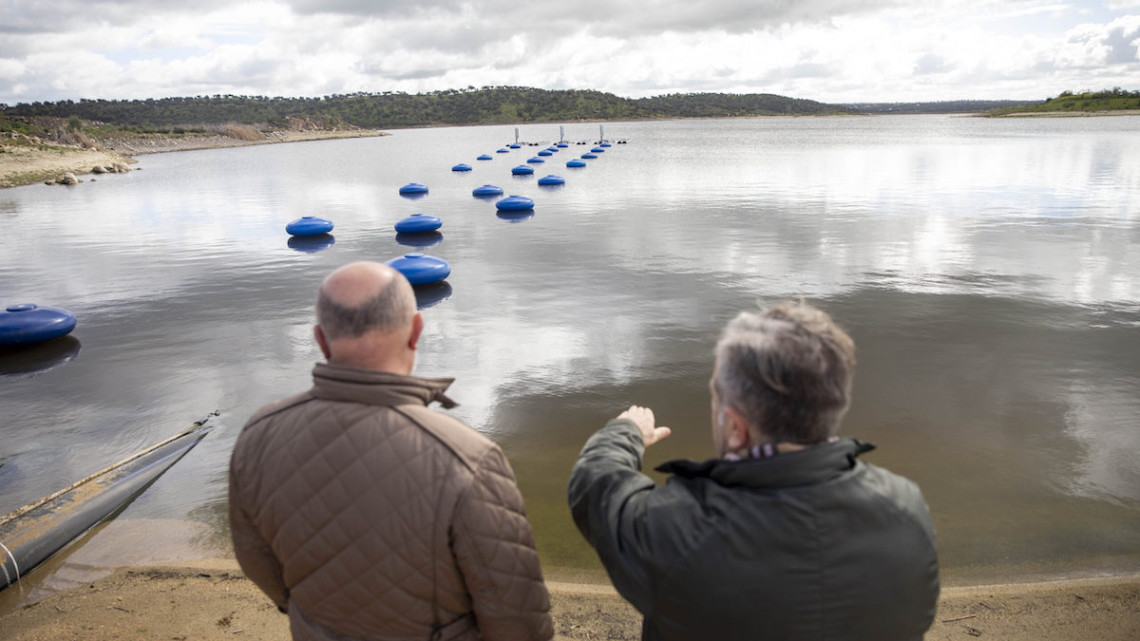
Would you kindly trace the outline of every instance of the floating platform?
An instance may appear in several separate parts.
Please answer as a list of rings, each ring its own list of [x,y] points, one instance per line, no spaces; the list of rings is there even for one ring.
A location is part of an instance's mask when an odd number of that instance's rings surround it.
[[[464,172],[471,171],[472,167],[470,165],[463,163],[453,165],[452,170],[454,172]]]
[[[538,179],[537,184],[540,186],[556,186],[565,184],[565,179],[556,175],[548,175]]]
[[[409,234],[429,232],[437,230],[441,227],[442,223],[441,219],[435,216],[420,213],[416,213],[397,222],[394,227],[398,233]]]
[[[533,209],[534,205],[533,199],[527,197],[515,195],[511,195],[496,202],[496,208],[501,211],[524,211]]]
[[[514,175],[529,175],[534,173],[534,168],[524,165],[520,165],[512,168],[511,173]]]
[[[442,281],[448,277],[451,271],[449,263],[443,259],[419,253],[408,253],[401,257],[389,260],[384,263],[402,273],[412,286],[427,285]]]
[[[503,188],[493,185],[488,184],[478,187],[473,190],[472,195],[476,197],[485,197],[502,195],[504,192]]]
[[[9,306],[4,312],[0,312],[0,349],[20,348],[50,341],[67,335],[77,326],[77,320],[74,314],[67,310],[54,307],[40,307],[34,304],[28,303]]]
[[[290,235],[297,236],[313,236],[321,234],[326,234],[332,231],[334,226],[332,221],[323,218],[312,216],[304,216],[304,217],[294,220],[286,225],[286,230]]]
[[[429,190],[427,186],[423,184],[413,182],[399,188],[399,193],[402,195],[419,195],[428,193]]]

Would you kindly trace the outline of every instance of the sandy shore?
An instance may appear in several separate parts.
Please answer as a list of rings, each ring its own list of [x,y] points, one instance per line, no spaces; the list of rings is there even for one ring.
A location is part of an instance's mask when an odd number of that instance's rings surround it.
[[[184,641],[213,639],[278,640],[288,638],[288,622],[240,571],[232,559],[181,566],[126,569],[38,602],[0,615],[0,630],[8,641],[45,641],[80,639],[150,640],[169,639]],[[936,621],[925,639],[935,641],[979,638],[1014,641],[1052,641],[1088,639],[1099,641],[1134,641],[1140,638],[1140,576],[1020,584],[944,588]],[[556,639],[640,639],[640,617],[610,586],[551,581]]]
[[[302,141],[379,136],[388,134],[371,130],[343,130],[339,131],[278,131],[262,134],[260,138],[251,140],[216,134],[175,136],[157,135],[145,135],[109,140],[95,148],[44,143],[37,139],[32,144],[28,139],[0,138],[0,188],[28,185],[58,179],[67,172],[80,176],[91,173],[95,167],[113,166],[117,163],[134,164],[132,156],[144,154]]]
[[[34,146],[0,144],[0,188],[31,184],[57,179],[67,172],[78,175],[91,173],[94,167],[113,166],[117,163],[133,163],[132,159],[111,151],[69,146],[46,145]]]

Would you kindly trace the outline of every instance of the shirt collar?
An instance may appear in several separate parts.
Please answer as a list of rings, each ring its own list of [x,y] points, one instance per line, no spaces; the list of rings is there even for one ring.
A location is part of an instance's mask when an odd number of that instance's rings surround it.
[[[660,472],[670,473],[680,477],[689,478],[707,477],[724,486],[771,487],[786,487],[814,484],[832,479],[854,468],[858,456],[876,448],[873,444],[863,442],[853,438],[844,438],[833,442],[824,443],[804,450],[783,454],[770,458],[729,461],[718,458],[702,462],[680,459],[666,462],[655,469]]]
[[[434,401],[439,401],[444,408],[449,409],[458,405],[444,393],[454,380],[453,378],[425,378],[317,362],[313,369],[314,385],[312,391],[314,397],[329,400],[356,402],[374,405],[389,406],[413,403],[427,405]]]

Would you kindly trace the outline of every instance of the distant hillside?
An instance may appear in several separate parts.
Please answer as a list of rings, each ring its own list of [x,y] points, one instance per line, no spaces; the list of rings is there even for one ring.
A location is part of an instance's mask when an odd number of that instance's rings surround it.
[[[1140,110],[1140,91],[1128,91],[1118,88],[1093,92],[1074,93],[1070,91],[1064,91],[1056,97],[1047,99],[1044,102],[997,109],[990,113],[995,116],[1055,112],[1059,114],[1066,113],[1095,112],[1129,110]]]
[[[344,125],[373,129],[426,126],[669,118],[695,118],[776,115],[810,115],[850,113],[846,108],[768,94],[678,94],[642,99],[629,99],[598,91],[578,90],[547,90],[518,87],[491,87],[482,89],[450,90],[419,94],[391,93],[361,93],[314,98],[279,98],[223,95],[141,100],[92,100],[22,103],[12,106],[0,106],[0,116],[77,118],[147,131],[164,131],[174,127],[194,127],[232,123],[281,128],[289,117],[300,117],[335,128]]]
[[[846,103],[839,106],[862,113],[871,114],[935,114],[958,113],[979,113],[1001,108],[1018,107],[1026,105],[1026,101],[1000,100],[955,100],[951,101],[876,103]]]

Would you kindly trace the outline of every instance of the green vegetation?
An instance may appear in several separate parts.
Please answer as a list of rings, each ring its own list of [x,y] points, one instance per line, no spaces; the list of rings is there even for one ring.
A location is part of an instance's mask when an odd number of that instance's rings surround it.
[[[999,116],[1032,113],[1073,113],[1130,110],[1140,110],[1140,91],[1127,91],[1117,87],[1110,90],[1076,93],[1065,91],[1054,98],[1048,98],[1044,102],[1003,108],[991,111],[988,115]]]
[[[518,87],[469,88],[417,94],[392,92],[337,95],[315,98],[279,98],[225,95],[139,100],[90,100],[22,103],[12,106],[0,105],[0,127],[7,118],[51,117],[69,121],[74,118],[107,124],[136,133],[171,133],[199,131],[211,125],[250,125],[266,130],[287,128],[289,119],[303,118],[313,129],[367,128],[374,129],[445,125],[500,124],[534,122],[562,122],[689,117],[699,118],[774,115],[815,115],[853,113],[850,109],[767,94],[677,94],[644,99],[629,99],[602,92],[583,90],[547,90]]]

